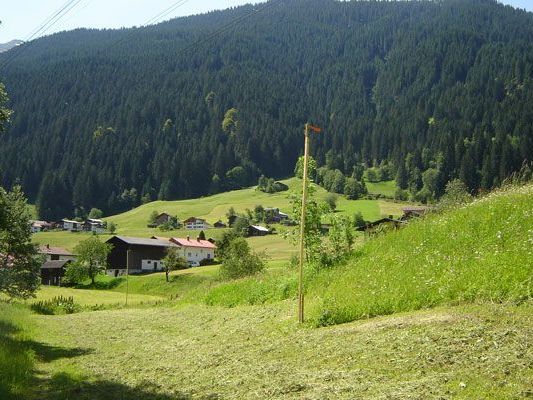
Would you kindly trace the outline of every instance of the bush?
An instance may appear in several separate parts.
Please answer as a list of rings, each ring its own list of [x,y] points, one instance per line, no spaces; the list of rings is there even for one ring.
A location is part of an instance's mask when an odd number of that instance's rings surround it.
[[[237,238],[231,241],[224,255],[223,263],[220,270],[221,276],[226,279],[235,279],[255,274],[262,271],[265,267],[265,263],[262,256],[251,251],[249,246],[245,239],[241,238]]]
[[[31,310],[39,314],[47,315],[68,314],[72,314],[81,311],[81,306],[75,303],[73,297],[67,297],[59,296],[52,299],[44,301],[39,301],[34,303],[30,306]]]

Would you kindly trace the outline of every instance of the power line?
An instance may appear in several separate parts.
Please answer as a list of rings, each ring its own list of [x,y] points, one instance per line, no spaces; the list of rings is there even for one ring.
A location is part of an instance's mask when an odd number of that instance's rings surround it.
[[[61,6],[59,10],[52,14],[42,23],[40,27],[38,27],[31,33],[29,35],[24,41],[27,42],[31,41],[33,38],[37,36],[39,32],[40,32],[56,18],[74,1],[77,1],[75,0],[69,0]]]
[[[254,8],[250,13],[236,18],[212,33],[203,38],[202,38],[178,51],[176,55],[180,55],[184,53],[217,37],[230,30],[236,26],[241,22],[258,14],[270,8],[273,8],[284,0],[271,0],[263,5],[262,7]]]
[[[28,36],[24,42],[29,42],[34,39],[38,35],[44,35],[51,28],[56,25],[59,20],[67,14],[79,4],[83,0],[68,0],[54,13],[49,16],[45,21]],[[7,67],[13,60],[25,51],[31,46],[31,43],[27,43],[25,47],[21,47],[10,56],[0,65],[0,69]]]
[[[154,24],[158,22],[189,1],[190,0],[178,0],[170,6],[153,17],[147,20],[147,21],[140,25],[141,28],[146,26],[150,24]],[[107,51],[108,50],[126,41],[130,38],[135,34],[135,30],[133,28],[128,34],[112,43],[107,47]]]

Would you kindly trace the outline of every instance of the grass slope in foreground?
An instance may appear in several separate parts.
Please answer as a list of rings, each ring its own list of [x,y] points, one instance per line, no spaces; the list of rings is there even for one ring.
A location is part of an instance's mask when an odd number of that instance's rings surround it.
[[[533,185],[495,192],[468,205],[448,213],[430,215],[422,220],[409,224],[407,228],[367,241],[343,267],[324,272],[313,283],[310,292],[312,300],[311,312],[313,321],[319,325],[337,324],[362,318],[430,307],[440,304],[451,304],[466,301],[484,300],[500,302],[508,301],[519,302],[531,297],[531,286],[533,282]]]
[[[494,399],[527,398],[532,383],[530,367],[532,356],[527,344],[532,340],[532,304],[527,302],[519,306],[489,304],[460,306],[408,313],[320,329],[301,329],[294,322],[295,301],[270,306],[224,309],[193,305],[179,309],[165,308],[114,310],[55,316],[32,316],[34,332],[16,344],[33,356],[16,363],[17,371],[27,373],[26,379],[20,379],[16,399],[140,400],[211,399]],[[5,363],[6,371],[17,374],[14,363]],[[17,342],[19,334],[7,333],[7,339]]]

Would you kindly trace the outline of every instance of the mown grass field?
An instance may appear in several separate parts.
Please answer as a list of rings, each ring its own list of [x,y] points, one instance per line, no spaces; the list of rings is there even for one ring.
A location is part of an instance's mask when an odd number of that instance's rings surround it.
[[[403,314],[320,329],[300,328],[294,321],[295,301],[260,307],[216,308],[196,306],[175,309],[167,308],[113,310],[58,316],[30,316],[35,329],[22,342],[17,342],[18,333],[5,335],[34,355],[35,371],[29,373],[16,398],[47,400],[52,399],[206,399],[216,398],[239,399],[384,399],[388,398],[453,399],[492,398],[497,399],[526,398],[531,389],[532,378],[530,373],[533,305],[527,302],[519,306],[495,304],[462,306]],[[18,365],[20,371],[26,370],[23,362]]]

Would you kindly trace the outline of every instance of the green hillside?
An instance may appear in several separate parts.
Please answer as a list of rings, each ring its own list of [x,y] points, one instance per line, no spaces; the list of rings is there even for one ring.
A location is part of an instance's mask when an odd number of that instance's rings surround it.
[[[241,213],[258,205],[266,207],[276,207],[287,213],[291,213],[290,196],[298,194],[301,186],[301,180],[294,178],[282,181],[290,187],[288,191],[269,194],[256,190],[255,187],[217,194],[196,199],[173,201],[157,201],[146,204],[124,213],[104,218],[109,222],[114,222],[117,227],[116,234],[121,235],[143,237],[149,237],[153,235],[169,237],[174,236],[183,237],[200,233],[184,229],[164,232],[156,228],[147,228],[150,215],[153,211],[164,212],[174,215],[183,220],[193,216],[203,218],[212,224],[218,220],[227,221],[226,214],[230,207],[234,208],[236,212]],[[405,203],[399,203],[383,200],[348,200],[339,195],[337,206],[337,212],[345,214],[351,217],[359,210],[366,220],[377,220],[383,215],[401,215]],[[72,250],[78,242],[91,236],[87,233],[58,232],[54,231],[34,234],[34,242],[65,247]],[[267,248],[273,257],[279,259],[281,255],[276,252],[277,248],[284,257],[288,250],[286,241],[279,237],[251,238],[251,243],[259,249]],[[223,231],[219,229],[210,229],[205,232],[208,237],[219,238]],[[316,196],[320,199],[324,199],[327,193],[323,188],[316,186]],[[110,236],[102,234],[102,239],[105,240]]]
[[[404,229],[370,240],[361,247],[345,266],[321,274],[313,282],[309,291],[312,300],[311,313],[313,321],[318,324],[335,324],[358,319],[435,306],[439,304],[452,304],[468,301],[520,302],[531,297],[531,287],[533,280],[533,185],[495,192],[453,212],[431,215],[424,219],[410,224]]]

